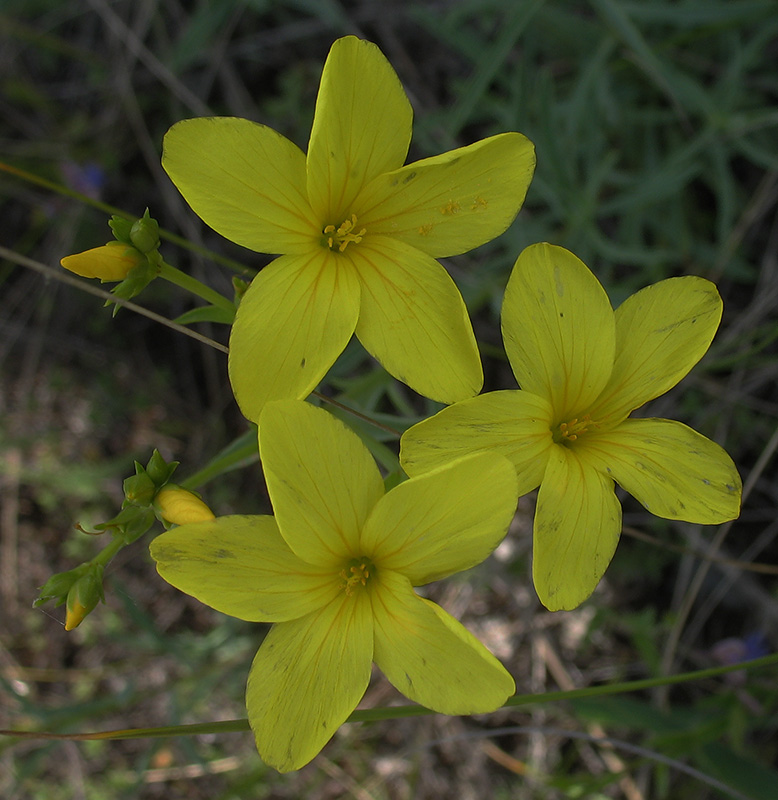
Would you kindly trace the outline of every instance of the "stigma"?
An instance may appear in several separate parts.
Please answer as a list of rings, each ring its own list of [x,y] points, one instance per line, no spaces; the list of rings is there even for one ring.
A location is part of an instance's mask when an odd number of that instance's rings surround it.
[[[323,242],[328,248],[342,253],[350,243],[359,243],[366,233],[366,229],[362,228],[358,231],[356,230],[357,224],[357,218],[356,214],[352,214],[349,218],[345,219],[337,228],[334,224],[328,224],[323,229]]]

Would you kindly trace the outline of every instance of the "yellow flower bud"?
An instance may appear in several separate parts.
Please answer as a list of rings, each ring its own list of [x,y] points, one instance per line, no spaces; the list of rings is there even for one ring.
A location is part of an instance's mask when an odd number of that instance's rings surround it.
[[[98,278],[102,281],[122,281],[133,268],[144,262],[144,256],[134,248],[122,242],[114,241],[103,246],[65,257],[59,262],[66,269],[85,278]]]
[[[157,493],[154,503],[164,521],[170,524],[181,525],[194,522],[213,520],[215,516],[208,506],[193,493],[174,484],[168,484]]]
[[[91,564],[88,571],[73,584],[68,593],[66,603],[66,611],[65,630],[70,631],[77,627],[96,606],[103,597],[102,581],[103,569],[100,564]]]
[[[74,600],[72,604],[67,604],[66,611],[65,630],[70,631],[76,628],[83,620],[92,609],[82,605],[78,600]]]

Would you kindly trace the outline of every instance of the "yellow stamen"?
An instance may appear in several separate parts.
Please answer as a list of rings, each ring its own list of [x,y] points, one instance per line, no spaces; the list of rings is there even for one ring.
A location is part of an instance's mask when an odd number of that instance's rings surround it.
[[[361,241],[366,232],[365,228],[355,232],[357,220],[356,214],[352,214],[351,217],[346,219],[336,228],[334,224],[328,224],[323,229],[324,238],[323,243],[331,250],[337,250],[342,253],[350,243],[357,243]]]
[[[346,595],[351,596],[359,586],[366,586],[370,579],[374,574],[374,567],[370,559],[364,558],[353,559],[340,571],[339,576],[343,582],[343,587]]]
[[[591,428],[596,428],[600,426],[592,420],[589,414],[585,414],[582,418],[573,418],[565,422],[561,422],[553,432],[553,439],[556,443],[560,443],[564,444],[574,442]]]

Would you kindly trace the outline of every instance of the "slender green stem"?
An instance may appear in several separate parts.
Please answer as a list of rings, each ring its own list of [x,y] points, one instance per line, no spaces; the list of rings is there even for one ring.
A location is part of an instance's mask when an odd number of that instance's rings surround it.
[[[68,187],[4,162],[0,161],[0,170],[32,184],[37,185],[62,196],[69,197],[107,214],[114,215],[130,220],[137,219],[137,215],[90,197]],[[248,273],[254,274],[254,270],[235,260],[215,252],[164,229],[160,228],[160,237],[175,244],[205,257],[230,269],[235,272],[244,274]]]
[[[236,308],[235,303],[193,277],[162,261],[160,266],[159,276],[166,280],[203,299],[215,306],[223,309],[234,315]]]
[[[128,544],[121,535],[114,534],[112,540],[100,552],[93,560],[94,563],[98,563],[103,567],[107,566],[116,554]]]
[[[146,317],[182,334],[194,339],[224,353],[228,353],[228,348],[224,345],[139,305],[111,293],[61,269],[55,269],[47,265],[24,256],[0,245],[0,258],[4,258],[11,262],[31,269],[47,277],[74,287],[80,290],[98,297],[110,303],[114,303]]]
[[[504,706],[518,706],[617,694],[648,689],[663,685],[670,685],[713,678],[741,670],[752,670],[778,665],[778,654],[773,654],[745,662],[673,675],[565,691],[518,695],[509,698]],[[210,733],[245,732],[249,729],[248,719],[239,719],[182,725],[66,734],[0,729],[0,735],[31,739],[87,740],[149,738]],[[346,722],[374,721],[435,714],[436,712],[418,705],[404,705],[353,711]]]

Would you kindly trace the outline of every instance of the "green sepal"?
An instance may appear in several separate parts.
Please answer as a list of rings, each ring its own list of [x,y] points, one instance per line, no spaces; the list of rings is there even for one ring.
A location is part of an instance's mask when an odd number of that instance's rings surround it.
[[[129,525],[133,524],[138,517],[144,514],[145,509],[135,505],[126,504],[122,509],[115,517],[105,522],[94,526],[96,531],[105,531],[110,530],[114,531],[118,529],[125,530]]]
[[[124,299],[130,299],[138,294],[153,280],[158,276],[159,272],[158,267],[150,262],[150,255],[146,253],[146,258],[145,262],[140,264],[132,269],[124,280],[119,283],[111,290],[111,294]],[[119,306],[114,304],[113,315],[117,313]],[[106,301],[106,305],[110,305],[112,301]]]
[[[155,448],[144,470],[148,476],[155,484],[159,488],[169,481],[178,466],[180,462],[176,461],[167,462]],[[136,461],[136,473],[140,466]]]
[[[133,509],[137,512],[130,521],[126,523],[121,534],[124,543],[129,544],[135,541],[143,535],[149,530],[156,520],[155,511],[153,507],[149,506],[148,508],[142,509],[137,508]]]
[[[130,237],[130,232],[135,221],[133,221],[117,215],[113,215],[109,221],[108,224],[113,232],[116,239],[121,242],[132,245],[132,241]]]
[[[144,213],[143,217],[135,221],[131,226],[129,234],[131,242],[136,249],[143,253],[148,255],[157,250],[160,244],[159,231],[159,226],[156,220],[150,217],[148,207]]]
[[[132,505],[146,507],[150,505],[157,491],[157,487],[154,482],[148,475],[144,469],[143,472],[129,477],[124,480],[123,485],[126,501]]]
[[[52,575],[39,589],[39,595],[33,602],[33,607],[36,608],[43,604],[52,600],[56,600],[55,606],[58,606],[65,602],[68,594],[75,583],[86,573],[89,568],[89,564],[85,563],[73,569]]]

